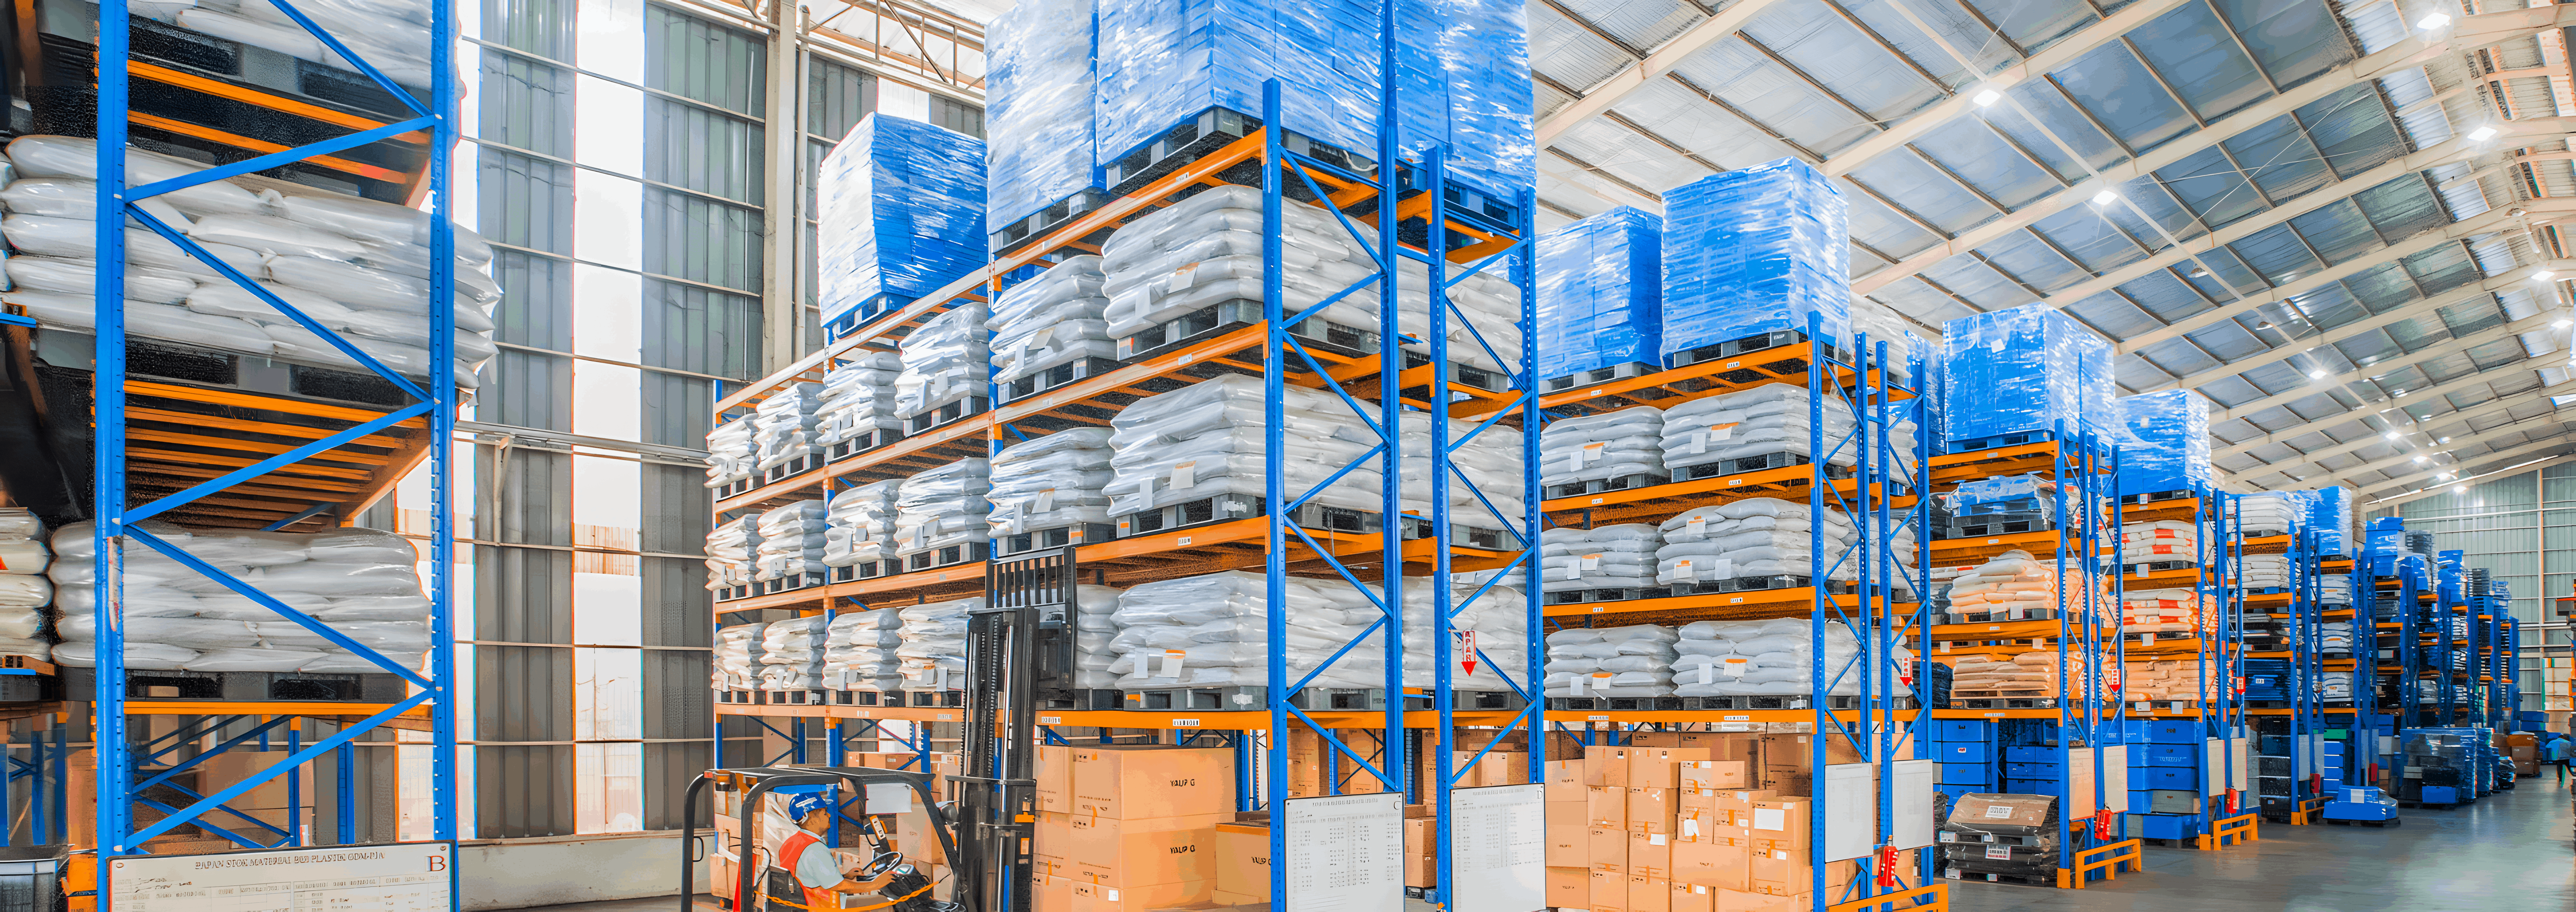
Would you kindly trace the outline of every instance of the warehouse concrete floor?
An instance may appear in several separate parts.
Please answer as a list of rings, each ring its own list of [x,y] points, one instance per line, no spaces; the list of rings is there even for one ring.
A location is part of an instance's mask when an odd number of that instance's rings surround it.
[[[2570,877],[2571,824],[2576,824],[2569,788],[2546,777],[2452,810],[2404,809],[2402,826],[2392,829],[2345,826],[2264,826],[2258,843],[2217,852],[2148,848],[2144,871],[2081,891],[1954,882],[1951,908],[1957,912],[2063,912],[2067,910],[2156,910],[2160,912],[2318,912],[2576,909],[2576,878]]]

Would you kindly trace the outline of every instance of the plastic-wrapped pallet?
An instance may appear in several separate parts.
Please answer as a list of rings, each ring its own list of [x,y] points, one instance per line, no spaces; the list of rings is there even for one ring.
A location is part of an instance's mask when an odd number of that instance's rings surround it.
[[[1677,696],[1816,695],[1812,673],[1815,657],[1813,630],[1805,619],[1777,619],[1768,621],[1704,621],[1682,626],[1675,647],[1677,654],[1670,666]],[[1887,674],[1859,661],[1860,643],[1844,623],[1830,620],[1825,624],[1823,666],[1830,696],[1860,695],[1863,675],[1871,676],[1872,688],[1882,696],[1912,696],[1911,688],[1898,677],[1913,666],[1914,654],[1900,645],[1889,647]]]
[[[758,472],[756,465],[756,448],[753,442],[754,419],[745,418],[720,424],[706,436],[709,454],[705,461],[708,465],[706,487],[717,488],[755,476]]]
[[[2316,537],[2318,554],[2326,556],[2355,556],[2359,541],[2354,531],[2355,525],[2351,489],[2338,486],[2330,486],[2309,491],[2308,527]]]
[[[1102,293],[1110,300],[1103,313],[1111,339],[1125,338],[1199,310],[1233,301],[1248,302],[1248,320],[1259,320],[1263,295],[1263,199],[1259,189],[1224,184],[1137,219],[1122,229],[1101,247]],[[1314,307],[1376,271],[1364,247],[1327,211],[1306,205],[1285,205],[1282,210],[1282,308],[1292,317]],[[1374,339],[1327,328],[1326,322],[1363,335],[1379,331],[1377,289],[1373,286],[1355,291],[1296,326],[1298,335],[1374,349]]]
[[[877,112],[868,114],[823,158],[818,168],[820,306],[825,322],[839,322],[873,306],[910,301],[939,289],[986,263],[984,141],[937,126]]]
[[[53,555],[46,543],[44,525],[28,508],[0,507],[0,654],[22,655],[45,661],[51,657],[51,646],[41,633],[47,619],[46,608],[53,600],[53,584],[45,574]]]
[[[1536,277],[1538,293],[1539,378],[1551,379],[1633,363],[1659,365],[1663,299],[1661,282],[1662,218],[1624,205],[1568,225],[1539,238]]]
[[[1601,414],[1550,421],[1542,431],[1540,481],[1545,488],[1640,475],[1661,476],[1667,474],[1662,447],[1665,416],[1660,409],[1640,405]]]
[[[1780,383],[1768,383],[1748,389],[1689,401],[1664,410],[1661,447],[1664,467],[1677,472],[1687,467],[1722,461],[1783,454],[1811,461],[1816,425],[1811,416],[1812,397],[1806,387]],[[1853,434],[1856,423],[1848,405],[1838,400],[1823,403],[1821,436],[1832,455],[1828,462],[1840,466],[1856,466],[1861,446]],[[1912,467],[1917,443],[1912,422],[1903,420],[1887,430],[1887,443],[1901,464]]]
[[[1810,315],[1819,318],[1825,341],[1847,348],[1850,298],[1848,204],[1823,173],[1797,159],[1785,158],[1763,164],[1711,175],[1665,191],[1662,353],[1667,359],[1739,339],[1778,332],[1810,333]]]
[[[711,663],[713,687],[718,690],[746,691],[758,689],[764,655],[766,622],[722,627],[718,629]]]
[[[754,580],[798,579],[801,575],[826,573],[825,554],[827,543],[827,506],[822,500],[803,500],[774,507],[760,514],[757,526],[760,539],[755,551]]]
[[[1548,528],[1541,533],[1540,571],[1543,591],[1552,593],[1589,590],[1645,588],[1656,585],[1659,563],[1656,556],[1665,541],[1657,526],[1641,524],[1618,524],[1586,530],[1567,527]]]
[[[2353,603],[2350,574],[2331,573],[2321,575],[2318,601],[2321,605],[2351,607]]]
[[[1116,688],[1118,676],[1109,669],[1122,655],[1113,646],[1121,629],[1115,615],[1125,590],[1113,587],[1077,584],[1074,604],[1078,634],[1075,639],[1075,667],[1073,688],[1104,690]]]
[[[823,689],[828,617],[821,614],[768,623],[762,630],[762,649],[758,674],[761,691],[807,691]]]
[[[1067,364],[1084,364],[1093,359],[1117,361],[1117,347],[1103,315],[1110,301],[1103,295],[1102,257],[1084,255],[1071,257],[1028,280],[1005,289],[987,317],[994,382],[1005,384]]]
[[[2349,672],[2325,672],[2320,675],[2318,686],[2318,698],[2324,700],[2347,701],[2354,699],[2352,683],[2353,674]]]
[[[1122,593],[1114,617],[1119,629],[1108,648],[1117,657],[1106,669],[1121,690],[1146,690],[1185,686],[1262,686],[1268,684],[1267,663],[1274,648],[1283,658],[1290,683],[1303,679],[1384,616],[1360,593],[1340,580],[1287,579],[1282,609],[1287,642],[1268,643],[1266,579],[1262,574],[1230,571],[1138,585]],[[1356,646],[1315,677],[1309,687],[1380,688],[1386,683],[1383,647]]]
[[[891,559],[894,555],[898,491],[902,482],[898,479],[877,482],[833,494],[828,502],[822,562],[832,568]]]
[[[707,533],[704,548],[708,572],[706,589],[719,590],[747,585],[756,580],[756,556],[760,545],[759,512],[749,512],[720,524]]]
[[[826,446],[857,439],[881,428],[899,433],[903,423],[896,409],[897,383],[902,367],[899,355],[886,352],[857,353],[849,361],[829,371],[823,380],[820,405],[814,410],[813,442]]]
[[[403,85],[423,90],[431,85],[432,5],[404,0],[327,0],[293,4],[296,9],[388,78]],[[202,4],[136,7],[136,17],[149,16],[202,33],[263,48],[347,72],[359,70],[273,4],[256,0],[211,0]]]
[[[902,659],[896,654],[902,645],[900,609],[891,607],[835,615],[827,626],[823,649],[823,689],[891,692],[902,689]]]
[[[1456,690],[1497,691],[1512,690],[1514,682],[1526,687],[1529,661],[1525,599],[1520,591],[1498,586],[1469,602],[1473,587],[1453,587],[1448,604],[1450,611],[1452,686]],[[1407,656],[1405,679],[1408,687],[1431,687],[1434,683],[1433,654],[1434,588],[1425,581],[1408,580],[1402,594],[1405,622],[1403,648]]]
[[[1919,356],[1930,362],[1938,361],[1938,343],[1927,343],[1907,320],[1892,309],[1867,296],[1853,296],[1850,309],[1852,337],[1856,341],[1866,336],[1874,366],[1885,369],[1890,383],[1911,383],[1913,374],[1912,359]],[[1883,355],[1877,350],[1882,342],[1887,346]]]
[[[2199,564],[2198,524],[2189,521],[2159,520],[2158,521],[2122,523],[2121,560],[2128,565],[2176,562]]]
[[[428,215],[418,209],[318,191],[288,195],[215,181],[156,198],[141,208],[386,367],[408,376],[426,376]],[[96,144],[91,139],[36,135],[11,140],[7,153],[16,178],[0,194],[9,211],[0,228],[18,255],[6,263],[12,290],[0,298],[21,306],[42,325],[84,332],[94,331]],[[345,370],[364,370],[357,361],[146,227],[127,228],[127,329],[135,335],[276,357]],[[474,368],[495,354],[489,310],[501,293],[484,269],[493,251],[478,235],[459,227],[455,232],[455,383],[472,389]],[[138,149],[128,149],[128,181],[133,185],[182,177],[201,170],[200,164]]]
[[[1079,525],[1109,523],[1109,498],[1103,491],[1113,477],[1111,435],[1109,428],[1074,428],[1012,444],[991,459],[991,485],[985,496],[992,509],[986,520],[994,537],[1005,536]]]
[[[2120,451],[2116,483],[2122,496],[2190,491],[2207,487],[2213,478],[2209,432],[2208,400],[2193,390],[2175,389],[2122,397],[2113,403],[2122,427],[2119,437]]]
[[[990,463],[983,458],[968,458],[916,474],[902,483],[897,494],[894,539],[897,558],[957,546],[969,546],[989,542],[990,532],[987,517],[992,507],[986,496],[990,486]]]
[[[1023,0],[991,20],[985,30],[986,231],[995,235],[994,247],[1014,238],[1001,237],[1006,227],[1095,186],[1094,7],[1092,0]]]
[[[2044,305],[2029,305],[1967,316],[1944,323],[1942,346],[1944,396],[1950,441],[1974,441],[2018,433],[2079,434],[2089,430],[2109,437],[2119,425],[2112,404],[2112,353],[2109,343],[2065,314]]]
[[[2261,491],[2245,495],[2237,501],[2240,526],[2248,537],[2276,535],[2303,529],[2309,513],[2309,501],[2313,491]]]
[[[1674,696],[1672,663],[1678,654],[1674,645],[1680,636],[1674,628],[1650,625],[1564,629],[1546,635],[1545,695],[1551,697],[1586,697],[1625,698]]]
[[[898,613],[902,621],[897,655],[901,661],[903,690],[954,690],[964,687],[966,670],[965,641],[969,614],[985,602],[981,595],[961,599],[903,607]]]
[[[2351,652],[2355,647],[2354,624],[2349,621],[2328,621],[2320,624],[2320,652]]]
[[[1137,401],[1112,419],[1113,477],[1102,491],[1110,497],[1108,512],[1113,520],[1177,504],[1226,495],[1261,498],[1266,490],[1263,453],[1264,394],[1259,379],[1231,374]],[[1376,435],[1338,396],[1294,386],[1283,388],[1282,486],[1292,499],[1314,489],[1369,450]],[[1372,512],[1382,511],[1381,476],[1374,461],[1357,467],[1308,502],[1318,506]],[[1248,501],[1229,501],[1224,508],[1242,511],[1223,515],[1232,520],[1260,515]]]
[[[981,303],[957,306],[926,321],[921,328],[904,337],[900,347],[903,368],[897,379],[895,408],[908,421],[949,404],[986,396],[989,391],[988,360],[985,325],[990,313]]]
[[[818,454],[820,449],[815,438],[816,412],[822,405],[822,383],[790,383],[783,386],[756,406],[753,414],[756,467],[763,471],[800,458]]]
[[[1477,426],[1474,422],[1452,421],[1448,430],[1453,466],[1466,477],[1463,483],[1455,473],[1449,479],[1450,519],[1453,525],[1505,532],[1501,550],[1519,550],[1508,531],[1523,526],[1527,514],[1519,438],[1491,431],[1467,437]],[[1402,414],[1400,441],[1404,480],[1402,504],[1405,512],[1428,518],[1432,513],[1433,491],[1430,454],[1433,449],[1430,413],[1409,411]]]
[[[2084,609],[2080,567],[2069,566],[2061,573],[2056,561],[2036,559],[2028,551],[2009,550],[1979,566],[1973,573],[1953,577],[1949,594],[1953,612],[1988,615],[1974,620],[1995,621],[2045,619],[2061,609],[2080,615]]]
[[[430,646],[429,605],[417,576],[418,551],[399,535],[370,529],[338,528],[311,534],[184,528],[148,520],[140,527],[384,657],[417,669]],[[124,544],[124,613],[128,668],[255,672],[384,673],[384,669],[325,637],[138,541]],[[49,569],[61,615],[55,630],[64,641],[53,650],[58,664],[91,667],[95,660],[94,559],[91,525],[79,522],[60,529],[52,538],[56,559]],[[0,627],[0,638],[32,639],[32,630]]]
[[[2248,590],[2283,589],[2292,585],[2291,569],[2287,555],[2277,554],[2251,554],[2240,557],[2238,577],[2240,586]]]

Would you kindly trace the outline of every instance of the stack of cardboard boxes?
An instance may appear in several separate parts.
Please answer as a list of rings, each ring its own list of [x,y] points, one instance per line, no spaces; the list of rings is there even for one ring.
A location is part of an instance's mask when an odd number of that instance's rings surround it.
[[[1638,735],[1631,746],[1587,748],[1581,759],[1547,763],[1547,888],[1551,907],[1597,912],[1728,912],[1809,907],[1814,887],[1808,784],[1811,780],[1813,739],[1805,734],[1655,733]],[[1846,861],[1826,865],[1826,889],[1838,894],[1857,868]],[[1857,757],[1831,744],[1830,762],[1857,762]]]
[[[1215,904],[1219,871],[1218,826],[1235,822],[1235,765],[1231,750],[1148,745],[1075,746],[1039,748],[1037,798],[1040,818],[1032,851],[1036,859],[1035,909],[1039,912],[1133,912]]]

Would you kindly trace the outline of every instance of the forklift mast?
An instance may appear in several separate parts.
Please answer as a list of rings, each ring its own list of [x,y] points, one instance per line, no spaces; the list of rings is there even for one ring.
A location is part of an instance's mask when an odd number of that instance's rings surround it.
[[[1080,613],[1075,609],[1077,570],[1074,545],[988,563],[985,605],[969,616],[966,647],[967,677],[961,775],[956,780],[958,840],[963,851],[950,857],[959,884],[975,884],[990,906],[970,912],[1027,912],[1032,908],[1035,807],[1035,714],[1040,692],[1073,688]]]

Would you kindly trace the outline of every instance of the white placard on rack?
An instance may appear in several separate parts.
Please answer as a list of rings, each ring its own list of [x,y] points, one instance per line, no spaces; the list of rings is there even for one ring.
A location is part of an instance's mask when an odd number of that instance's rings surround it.
[[[114,857],[107,862],[105,895],[110,912],[417,912],[451,912],[452,845],[444,841],[184,855]]]
[[[1285,912],[1402,912],[1404,902],[1403,866],[1404,856],[1402,793],[1386,793],[1289,799],[1284,803]]]
[[[1449,802],[1453,818],[1449,900],[1450,908],[1483,912],[1536,912],[1545,908],[1545,785],[1529,784],[1454,789]]]

